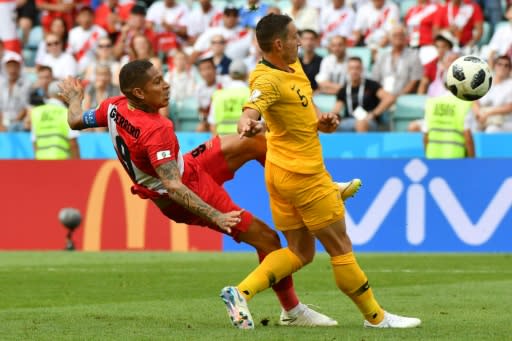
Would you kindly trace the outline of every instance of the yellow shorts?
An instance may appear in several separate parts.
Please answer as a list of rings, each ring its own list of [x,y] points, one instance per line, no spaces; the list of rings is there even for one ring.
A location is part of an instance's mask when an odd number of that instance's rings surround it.
[[[319,173],[311,174],[302,174],[291,172],[266,161],[265,168],[265,177],[267,189],[270,197],[270,205],[274,223],[277,229],[282,231],[298,229],[305,226],[310,230],[318,230],[344,218],[344,206],[338,186],[333,182],[329,173],[325,170]]]

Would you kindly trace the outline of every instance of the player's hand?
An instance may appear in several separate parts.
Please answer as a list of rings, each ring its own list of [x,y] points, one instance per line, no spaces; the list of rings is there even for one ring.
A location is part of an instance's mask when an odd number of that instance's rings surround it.
[[[231,228],[234,227],[240,223],[242,219],[241,216],[244,211],[245,210],[241,210],[237,211],[233,211],[221,214],[215,218],[215,222],[218,227],[222,230],[228,233],[231,233]]]
[[[338,126],[340,122],[340,120],[339,115],[331,112],[329,113],[323,113],[319,116],[318,121],[318,130],[319,130],[326,133],[334,132]]]
[[[251,118],[247,118],[242,120],[241,120],[239,124],[239,128],[240,138],[244,137],[252,137],[264,131],[264,125],[262,121],[250,119]]]
[[[69,104],[71,100],[77,99],[82,101],[84,96],[84,89],[81,83],[78,79],[69,76],[61,81],[58,85],[61,91],[58,95],[62,98],[63,101]]]

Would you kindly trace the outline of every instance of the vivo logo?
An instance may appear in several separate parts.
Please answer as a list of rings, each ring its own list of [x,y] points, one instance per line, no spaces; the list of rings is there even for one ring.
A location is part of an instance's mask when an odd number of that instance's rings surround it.
[[[404,169],[404,173],[412,183],[406,189],[403,181],[395,176],[387,180],[359,222],[355,223],[347,211],[346,220],[349,234],[354,244],[360,245],[369,242],[374,236],[405,190],[406,201],[405,216],[406,226],[406,237],[408,242],[413,245],[420,245],[425,240],[427,231],[428,215],[426,211],[426,196],[430,195],[459,239],[467,245],[477,246],[486,243],[492,236],[512,206],[512,177],[506,178],[500,186],[476,222],[472,222],[449,185],[443,178],[435,177],[428,182],[428,187],[420,184],[428,172],[427,166],[420,159],[414,159],[409,162]]]

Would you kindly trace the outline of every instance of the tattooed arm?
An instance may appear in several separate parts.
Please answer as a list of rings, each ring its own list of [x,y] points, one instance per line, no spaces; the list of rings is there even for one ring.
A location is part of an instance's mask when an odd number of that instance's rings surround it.
[[[68,122],[71,128],[71,129],[78,130],[82,129],[87,128],[83,122],[82,101],[84,97],[84,90],[79,80],[71,77],[68,77],[59,83],[59,87],[61,91],[59,95],[68,105]]]
[[[156,171],[163,184],[167,190],[170,198],[177,203],[196,215],[218,226],[223,230],[229,233],[232,227],[236,226],[241,220],[240,216],[243,211],[234,211],[226,213],[222,213],[205,202],[197,195],[182,183],[179,169],[177,164],[174,160],[163,164],[156,168]]]

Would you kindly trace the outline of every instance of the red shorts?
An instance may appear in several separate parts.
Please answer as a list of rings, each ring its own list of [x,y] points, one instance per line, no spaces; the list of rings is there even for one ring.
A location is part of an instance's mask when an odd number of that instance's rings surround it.
[[[204,201],[221,212],[225,213],[231,211],[240,210],[241,208],[233,202],[226,190],[222,186],[224,182],[233,178],[234,174],[229,168],[220,146],[220,138],[217,136],[184,155],[184,173],[181,181]],[[169,200],[169,205],[159,205],[162,212],[171,219],[179,223],[185,223],[191,225],[207,226],[209,228],[225,233],[216,226],[203,219],[198,217],[183,207]],[[245,210],[242,214],[242,220],[236,227],[232,228],[231,236],[237,241],[240,233],[248,230],[253,218],[251,213]]]

